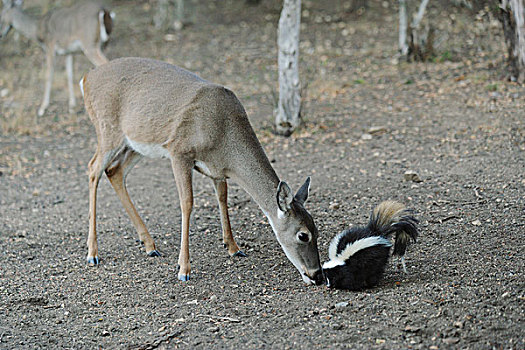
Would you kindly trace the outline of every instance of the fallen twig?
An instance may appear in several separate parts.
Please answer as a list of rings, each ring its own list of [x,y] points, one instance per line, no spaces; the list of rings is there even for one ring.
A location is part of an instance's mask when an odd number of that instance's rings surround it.
[[[167,335],[163,337],[158,339],[152,343],[148,343],[139,345],[133,345],[128,347],[127,349],[130,350],[138,350],[155,349],[159,347],[159,345],[181,335],[183,331],[177,331],[175,332]]]
[[[236,323],[240,323],[241,321],[238,319],[233,318],[229,317],[219,316],[210,315],[198,314],[197,317],[208,317],[212,319],[218,319],[232,322]]]

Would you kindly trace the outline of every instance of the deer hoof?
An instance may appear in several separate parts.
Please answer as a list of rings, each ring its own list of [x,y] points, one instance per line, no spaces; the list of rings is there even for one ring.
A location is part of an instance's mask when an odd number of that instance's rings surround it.
[[[179,274],[178,277],[179,280],[182,281],[189,281],[190,279],[190,275],[183,275]]]
[[[150,257],[159,257],[161,256],[160,252],[156,250],[153,250],[149,252],[146,254]]]
[[[97,266],[99,263],[99,259],[96,255],[95,257],[89,257],[87,258],[87,262],[89,266]]]
[[[247,257],[247,255],[242,251],[240,250],[238,251],[231,256],[233,257]]]

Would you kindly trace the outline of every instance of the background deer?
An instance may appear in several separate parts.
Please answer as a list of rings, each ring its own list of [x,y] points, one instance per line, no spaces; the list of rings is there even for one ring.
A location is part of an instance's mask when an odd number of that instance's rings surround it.
[[[212,179],[219,204],[224,242],[230,255],[244,255],[232,236],[227,205],[227,179],[231,178],[250,194],[268,218],[277,238],[287,257],[300,272],[305,282],[319,284],[324,281],[317,247],[317,229],[311,216],[303,207],[309,192],[309,177],[294,197],[289,186],[278,178],[258,140],[250,124],[243,106],[230,90],[202,79],[190,72],[166,63],[142,58],[121,58],[96,68],[85,75],[81,83],[86,109],[96,130],[98,143],[96,152],[89,164],[89,195],[90,207],[87,263],[94,265],[99,263],[96,230],[96,200],[97,188],[101,175],[105,172],[128,214],[150,256],[158,256],[154,242],[132,203],[125,186],[126,175],[141,156],[170,159],[179,196],[182,218],[181,247],[178,261],[180,268],[178,275],[179,280],[188,281],[190,274],[189,245],[189,225],[193,204],[192,171],[196,170]]]
[[[66,69],[68,77],[69,103],[69,109],[71,113],[76,105],[73,87],[73,62],[72,53],[83,52],[92,63],[97,66],[109,61],[101,51],[101,45],[108,41],[112,29],[113,13],[108,11],[101,5],[95,2],[83,1],[72,7],[59,9],[48,13],[39,19],[34,19],[21,10],[22,0],[3,0],[1,19],[0,37],[6,36],[12,27],[28,38],[37,42],[44,49],[46,56],[46,79],[43,100],[37,114],[41,117],[49,105],[50,95],[55,63],[55,54],[66,55]]]

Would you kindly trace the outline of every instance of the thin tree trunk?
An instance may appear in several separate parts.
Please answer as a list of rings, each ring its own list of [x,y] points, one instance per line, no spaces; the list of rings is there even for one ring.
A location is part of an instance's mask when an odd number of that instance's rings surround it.
[[[406,56],[408,52],[407,37],[407,19],[406,0],[399,0],[399,51],[401,55]]]
[[[523,0],[500,0],[500,8],[501,20],[508,49],[508,57],[510,69],[511,80],[524,84],[525,82],[525,23],[524,19],[525,15]]]
[[[283,8],[280,16],[278,32],[278,42],[279,90],[279,102],[276,110],[275,129],[278,134],[288,136],[297,128],[300,123],[300,112],[301,106],[300,85],[298,65],[299,57],[299,41],[301,6],[301,0],[284,0]]]
[[[177,0],[175,1],[176,5],[176,14],[174,24],[174,29],[176,30],[180,30],[183,28],[185,21],[185,17],[184,19],[185,13],[185,7],[184,0]]]
[[[153,17],[154,23],[154,25],[157,30],[162,29],[166,29],[166,27],[169,21],[169,1],[167,0],[158,0],[158,5],[157,10]]]
[[[417,13],[412,23],[412,28],[418,29],[419,27],[419,25],[424,15],[426,8],[426,7],[428,4],[429,0],[422,0],[422,2],[421,2]]]
[[[429,0],[422,0],[417,13],[414,17],[409,29],[409,47],[407,55],[407,60],[424,61],[429,59],[434,53],[433,43],[434,35],[434,30],[428,25],[423,29],[420,28],[421,20],[423,19]]]

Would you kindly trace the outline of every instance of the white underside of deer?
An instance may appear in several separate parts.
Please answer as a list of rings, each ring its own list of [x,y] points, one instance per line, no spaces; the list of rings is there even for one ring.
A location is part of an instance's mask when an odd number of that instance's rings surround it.
[[[88,262],[93,265],[98,264],[98,249],[96,237],[96,193],[99,180],[105,172],[131,219],[150,257],[159,255],[153,240],[132,203],[125,186],[125,176],[140,157],[168,158],[171,163],[179,196],[182,218],[179,280],[188,280],[190,275],[189,246],[189,225],[193,204],[192,171],[197,170],[213,180],[219,204],[224,242],[230,255],[243,255],[232,235],[227,207],[227,179],[232,179],[250,194],[268,218],[280,244],[289,259],[300,272],[306,283],[322,283],[322,274],[317,247],[317,230],[313,221],[303,205],[307,198],[309,189],[309,178],[294,196],[287,184],[280,181],[265,154],[250,124],[242,105],[233,93],[222,86],[208,82],[185,70],[159,61],[137,58],[124,58],[112,61],[89,72],[81,81],[86,109],[95,127],[98,141],[97,150],[89,165],[90,205],[90,224],[88,240]]]

